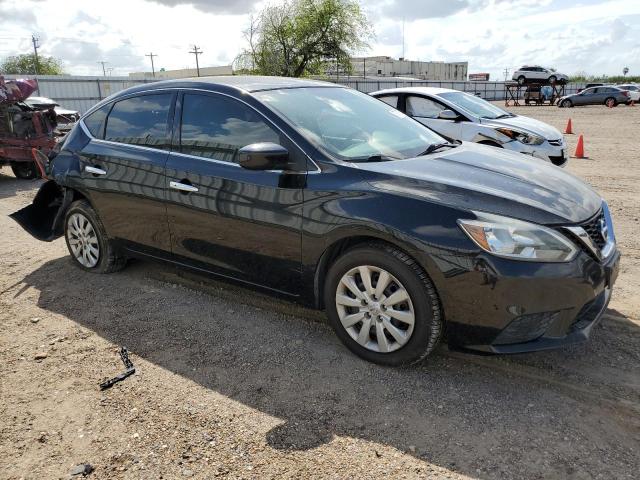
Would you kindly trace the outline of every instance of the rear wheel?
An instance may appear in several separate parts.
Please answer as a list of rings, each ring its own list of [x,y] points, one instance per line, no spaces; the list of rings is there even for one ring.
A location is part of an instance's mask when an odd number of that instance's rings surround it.
[[[38,174],[37,168],[34,162],[15,162],[11,164],[11,168],[14,174],[17,178],[22,179],[28,180],[37,178]]]
[[[616,100],[612,97],[610,97],[606,99],[604,103],[607,107],[612,108],[618,105],[617,104]]]
[[[74,261],[75,265],[84,270],[96,273],[110,273],[122,269],[127,260],[119,254],[107,236],[104,227],[93,209],[86,200],[80,200],[73,203],[67,211],[65,219],[65,237],[68,249]]]
[[[328,316],[337,335],[350,350],[364,359],[380,364],[396,366],[418,362],[432,352],[440,339],[443,327],[443,318],[439,300],[433,284],[424,271],[417,263],[403,252],[389,245],[375,243],[349,250],[331,266],[326,278],[324,296]]]
[[[571,100],[566,99],[561,102],[560,106],[564,108],[569,108],[573,107],[573,104]]]
[[[548,78],[549,83],[553,85],[554,84],[557,82],[557,77],[553,75]]]
[[[518,84],[520,85],[524,85],[526,82],[526,77],[522,75],[520,75],[517,79]]]

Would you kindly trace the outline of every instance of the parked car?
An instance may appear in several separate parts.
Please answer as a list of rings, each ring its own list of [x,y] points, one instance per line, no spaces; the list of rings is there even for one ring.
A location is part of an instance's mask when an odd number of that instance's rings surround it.
[[[563,135],[556,128],[534,119],[510,113],[485,100],[466,93],[454,90],[430,87],[408,87],[373,92],[371,95],[396,108],[448,139],[473,142],[506,149],[536,157],[560,166],[566,165],[568,158],[566,146]]]
[[[4,78],[0,75],[0,166],[10,165],[15,177],[23,179],[32,179],[37,177],[38,171],[33,160],[33,150],[36,149],[48,154],[56,148],[58,140],[55,130],[57,124],[56,113],[52,110],[39,111],[24,103],[25,99],[38,87],[34,80],[10,80],[5,82]]]
[[[636,102],[640,101],[640,88],[638,85],[632,84],[624,84],[622,85],[616,85],[616,87],[629,92],[629,100],[632,101]]]
[[[564,108],[569,107],[589,105],[606,105],[610,107],[614,107],[621,103],[625,104],[630,102],[630,92],[614,86],[603,86],[599,87],[593,87],[585,89],[578,93],[564,96],[558,100],[558,106]]]
[[[553,69],[549,69],[539,66],[527,66],[525,65],[514,72],[512,79],[522,85],[533,82],[536,83],[562,84],[567,83],[569,79],[567,75],[557,72]]]
[[[56,115],[57,125],[57,129],[63,132],[71,129],[72,125],[79,120],[80,116],[79,112],[61,107],[59,103],[47,97],[36,97],[30,96],[24,100],[24,103],[38,110],[48,110],[53,109]]]
[[[108,273],[125,267],[127,257],[161,260],[257,288],[325,310],[338,337],[356,354],[375,363],[395,365],[417,362],[433,351],[446,330],[450,344],[487,352],[506,353],[540,350],[585,341],[606,307],[618,272],[619,256],[607,203],[583,181],[547,163],[508,151],[465,142],[453,144],[402,113],[365,94],[337,85],[301,79],[233,76],[156,82],[131,88],[102,101],[82,117],[46,170],[48,178],[31,204],[12,216],[39,239],[51,240],[63,234],[74,264],[85,272]]]

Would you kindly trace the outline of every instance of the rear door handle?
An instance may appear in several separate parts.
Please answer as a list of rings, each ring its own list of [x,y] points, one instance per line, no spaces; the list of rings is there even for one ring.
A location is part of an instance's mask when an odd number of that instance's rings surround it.
[[[85,166],[84,170],[86,171],[84,172],[90,173],[96,175],[106,175],[106,170],[97,167],[89,166]]]
[[[170,181],[169,184],[170,188],[172,188],[180,191],[187,192],[191,193],[198,192],[198,188],[192,185],[187,184],[175,181]]]

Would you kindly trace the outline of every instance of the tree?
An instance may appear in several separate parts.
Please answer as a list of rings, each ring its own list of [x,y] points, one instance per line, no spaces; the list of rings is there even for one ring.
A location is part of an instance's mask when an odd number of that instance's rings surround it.
[[[13,74],[35,74],[48,75],[59,75],[64,73],[60,61],[52,57],[38,56],[37,69],[36,68],[36,59],[34,53],[7,57],[0,65],[0,73]]]
[[[252,18],[248,30],[244,33],[249,47],[235,61],[236,67],[242,71],[259,74],[298,77],[305,75],[322,73],[323,67],[329,62],[336,63],[344,71],[351,71],[350,56],[368,46],[368,40],[373,37],[372,29],[357,0],[285,0],[283,4],[267,6],[262,10],[257,18]]]

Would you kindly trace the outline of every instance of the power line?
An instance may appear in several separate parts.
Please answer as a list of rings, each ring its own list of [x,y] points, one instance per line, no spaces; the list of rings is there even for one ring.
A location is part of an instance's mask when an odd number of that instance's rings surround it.
[[[150,52],[150,54],[146,54],[145,56],[150,57],[152,69],[152,76],[155,77],[155,73],[154,62],[153,58],[158,56],[157,54],[153,54],[153,52]]]
[[[200,74],[199,65],[199,61],[198,59],[199,55],[203,53],[195,44],[193,47],[193,51],[191,51],[187,52],[195,55],[197,71],[197,75],[199,78]]]

